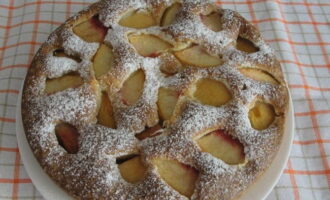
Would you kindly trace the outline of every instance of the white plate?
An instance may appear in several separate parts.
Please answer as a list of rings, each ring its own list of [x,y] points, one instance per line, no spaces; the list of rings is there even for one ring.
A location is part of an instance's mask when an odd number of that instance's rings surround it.
[[[294,129],[294,119],[292,103],[291,96],[289,96],[289,107],[285,123],[285,128],[282,142],[279,150],[275,158],[270,166],[258,180],[252,185],[240,196],[239,200],[255,200],[262,199],[266,198],[273,188],[278,181],[280,177],[288,159],[293,139]],[[17,105],[16,120],[16,128],[18,144],[20,151],[21,157],[26,170],[32,181],[35,186],[45,199],[50,199],[52,200],[57,199],[62,200],[69,199],[73,199],[69,195],[56,184],[43,170],[34,156],[32,151],[27,141],[24,131],[21,114],[21,93],[20,93]]]

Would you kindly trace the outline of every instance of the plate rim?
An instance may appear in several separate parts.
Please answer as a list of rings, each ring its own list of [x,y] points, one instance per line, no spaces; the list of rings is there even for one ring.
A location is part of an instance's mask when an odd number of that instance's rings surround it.
[[[257,178],[255,182],[246,189],[237,199],[242,200],[246,200],[265,199],[270,193],[279,180],[288,160],[291,150],[293,140],[295,123],[294,118],[294,113],[291,95],[288,89],[288,106],[282,139],[280,146],[276,154],[269,167]],[[43,197],[48,200],[53,199],[70,200],[74,198],[72,197],[50,178],[42,168],[34,155],[26,138],[22,120],[21,109],[22,94],[24,82],[24,80],[18,97],[16,108],[16,130],[17,142],[21,158],[26,171],[34,185]]]
[[[21,110],[22,93],[24,84],[24,79],[18,98],[16,108],[16,132],[17,142],[20,154],[21,159],[25,169],[35,187],[42,196],[44,198],[47,200],[73,200],[73,198],[65,191],[54,181],[49,177],[45,171],[44,171],[34,155],[30,146],[27,140],[23,125]]]

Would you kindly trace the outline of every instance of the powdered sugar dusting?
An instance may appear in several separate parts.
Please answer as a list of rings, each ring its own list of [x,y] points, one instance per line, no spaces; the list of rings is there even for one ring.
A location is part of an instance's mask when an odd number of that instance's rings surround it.
[[[187,199],[162,180],[152,162],[154,158],[163,157],[177,160],[198,170],[199,176],[192,199],[232,199],[249,186],[270,164],[281,141],[287,101],[287,91],[280,67],[272,49],[264,41],[256,29],[235,12],[216,8],[207,1],[182,0],[182,7],[173,23],[165,27],[154,26],[143,29],[136,29],[119,26],[118,22],[123,14],[132,10],[148,10],[156,17],[175,1],[169,0],[164,1],[158,0],[102,0],[84,12],[92,11],[108,29],[104,42],[112,48],[115,58],[113,69],[101,79],[95,79],[93,69],[93,58],[99,47],[100,43],[88,43],[72,32],[72,25],[81,17],[80,13],[67,22],[68,26],[62,26],[52,34],[45,44],[37,54],[27,77],[23,94],[23,120],[29,143],[42,166],[53,179],[75,197],[81,199]],[[239,165],[229,165],[208,153],[202,152],[195,139],[217,129],[222,129],[243,144],[246,162]],[[197,80],[203,78],[210,78],[223,82],[230,91],[232,98],[228,103],[219,107],[204,105],[189,95]],[[140,141],[134,135],[160,122],[157,107],[159,87],[171,88],[179,92],[180,96],[171,119],[166,122],[160,135]],[[191,44],[201,45],[208,53],[222,57],[224,63],[220,66],[205,68],[183,66],[172,53]],[[128,34],[154,34],[174,46],[172,48],[153,58],[141,56],[128,41]],[[115,158],[139,153],[148,169],[144,179],[136,184],[127,183],[121,176]],[[273,104],[278,115],[270,127],[261,131],[253,129],[248,118],[248,111],[257,99]],[[54,132],[55,125],[61,122],[69,123],[76,127],[80,135],[79,140],[80,148],[78,154],[69,154],[59,145]],[[141,97],[134,105],[128,106],[122,101],[120,89],[131,74],[140,69],[145,73],[144,88]],[[71,88],[52,94],[44,94],[46,80],[60,77],[70,72],[78,72],[85,83],[77,88]],[[113,129],[97,124],[97,116],[101,91],[107,91],[113,108],[117,128]],[[273,75],[280,82],[279,86],[253,80],[240,73],[239,67],[252,67],[262,69]],[[209,12],[209,9],[221,13],[222,30],[218,32],[211,31],[201,20],[200,15]],[[238,35],[252,41],[260,50],[255,53],[248,54],[240,51],[235,48]],[[80,57],[81,63],[66,57],[55,57],[52,52],[58,47],[63,48],[66,54]],[[174,63],[177,71],[171,75],[162,73],[159,67],[170,62]]]
[[[74,60],[64,57],[55,57],[51,55],[49,55],[47,61],[46,59],[46,64],[48,73],[47,74],[48,78],[56,78],[61,76],[61,75],[69,73],[71,71],[77,71],[78,69],[78,64]]]

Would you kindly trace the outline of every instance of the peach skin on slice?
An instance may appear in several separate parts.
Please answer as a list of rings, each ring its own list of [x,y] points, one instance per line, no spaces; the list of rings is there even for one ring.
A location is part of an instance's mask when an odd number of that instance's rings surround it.
[[[98,123],[104,126],[115,129],[116,127],[116,125],[113,114],[113,109],[110,101],[108,96],[106,92],[102,92],[101,101],[101,106],[100,104],[99,112],[97,116]]]
[[[149,27],[157,25],[157,23],[156,21],[150,12],[143,10],[135,10],[127,13],[120,19],[119,24],[120,25],[126,27],[140,29]]]
[[[73,28],[73,32],[85,41],[88,42],[103,42],[104,38],[107,33],[107,29],[98,18],[98,15],[96,15],[94,16],[88,20],[81,23],[77,25]]]
[[[143,139],[154,137],[162,133],[162,127],[158,124],[152,127],[148,128],[147,128],[143,131],[142,132],[135,135],[135,137],[139,139],[140,140],[145,140]]]
[[[55,132],[59,145],[63,147],[69,154],[75,154],[78,152],[79,148],[79,143],[78,139],[80,134],[79,133],[76,128],[71,125],[67,123],[61,123],[55,126]]]
[[[78,87],[83,84],[83,80],[78,74],[72,73],[70,73],[68,74],[58,78],[51,79],[47,79],[46,82],[45,93],[48,94],[52,94],[57,92],[62,91],[69,88],[74,88]]]
[[[196,88],[193,94],[193,97],[203,104],[214,106],[218,107],[226,103],[233,98],[230,92],[227,88],[226,85],[219,81],[207,78],[203,78],[205,79],[200,79],[196,84]]]
[[[114,56],[111,48],[108,46],[104,44],[101,44],[95,55],[93,59],[93,66],[96,79],[105,74],[113,67],[114,61]]]
[[[166,9],[162,17],[161,22],[161,26],[167,26],[169,25],[174,21],[177,14],[181,8],[181,3],[177,3],[177,2],[173,4],[170,7],[166,8]]]
[[[191,197],[194,192],[195,187],[195,183],[198,177],[199,173],[196,169],[188,165],[178,162],[179,161],[163,158],[157,158],[152,162],[154,163],[161,178],[170,186],[181,194],[187,197]]]
[[[258,81],[265,82],[275,85],[278,85],[279,83],[272,75],[265,71],[260,69],[254,68],[242,67],[244,68],[240,68],[239,71],[246,76],[250,78]]]
[[[263,130],[269,127],[271,123],[275,120],[275,112],[274,107],[270,104],[259,101],[257,101],[254,105],[254,107],[249,111],[248,116],[252,127],[257,130]]]
[[[142,94],[144,86],[145,76],[144,70],[140,69],[132,73],[124,83],[120,91],[123,103],[127,105],[132,105],[136,103]]]
[[[169,43],[163,40],[156,36],[150,34],[146,34],[134,35],[132,34],[128,36],[129,41],[140,55],[146,57],[154,57],[158,56],[159,52],[162,51],[172,48],[173,46]]]
[[[184,64],[202,68],[205,67],[214,67],[222,64],[223,62],[223,60],[218,57],[208,54],[201,46],[196,45],[191,47],[190,47],[174,53],[177,58]]]
[[[228,135],[222,130],[216,130],[198,139],[197,142],[202,151],[210,153],[213,156],[222,160],[226,163],[232,165],[241,164],[245,162],[245,158],[244,149],[243,145],[237,140]]]
[[[143,163],[140,156],[136,156],[123,162],[118,165],[118,166],[120,173],[124,180],[125,180],[130,183],[135,183],[143,179],[147,170],[146,166]]]
[[[165,121],[170,119],[172,115],[177,102],[179,97],[179,93],[176,91],[171,89],[165,88],[159,88],[158,95],[158,99],[157,104],[158,108],[158,112],[161,120]]]

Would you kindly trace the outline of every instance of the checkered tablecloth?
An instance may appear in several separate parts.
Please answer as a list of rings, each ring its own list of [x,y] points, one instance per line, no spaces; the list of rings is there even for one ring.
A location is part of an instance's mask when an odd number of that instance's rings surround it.
[[[330,81],[330,0],[324,0],[294,0],[290,1],[280,0],[225,0],[217,3],[222,7],[236,10],[258,27],[264,37],[276,51],[282,65],[292,96],[295,113],[296,130],[291,154],[285,169],[278,183],[267,199],[283,199],[330,200]],[[21,84],[35,52],[53,30],[70,16],[90,4],[94,0],[0,0],[0,199],[43,199],[34,186],[28,176],[21,161],[16,141],[15,120],[16,104]]]

